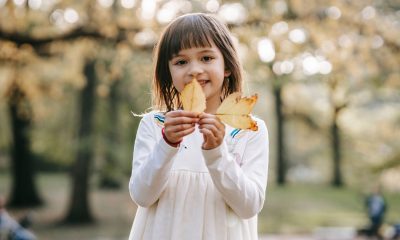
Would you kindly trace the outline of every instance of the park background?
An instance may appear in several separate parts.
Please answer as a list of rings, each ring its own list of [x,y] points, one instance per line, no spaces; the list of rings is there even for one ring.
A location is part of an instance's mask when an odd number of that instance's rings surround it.
[[[259,234],[293,234],[309,236],[320,227],[346,227],[361,228],[368,224],[364,206],[365,196],[376,186],[381,185],[389,206],[386,221],[389,225],[400,221],[400,2],[395,0],[365,0],[361,1],[331,0],[261,0],[233,1],[203,0],[192,1],[177,0],[0,0],[0,194],[6,198],[8,211],[17,218],[29,213],[33,220],[32,231],[41,239],[127,239],[137,206],[129,198],[128,188],[134,139],[140,118],[131,114],[145,112],[151,105],[150,85],[152,76],[152,51],[161,31],[174,17],[191,12],[206,12],[215,14],[228,25],[233,34],[246,73],[245,95],[257,93],[260,97],[253,113],[265,120],[269,129],[270,147],[269,180],[265,205],[259,217]]]

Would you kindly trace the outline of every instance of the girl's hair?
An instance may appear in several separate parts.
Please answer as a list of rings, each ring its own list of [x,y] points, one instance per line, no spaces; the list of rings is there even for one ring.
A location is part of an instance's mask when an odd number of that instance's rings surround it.
[[[179,53],[183,49],[187,49],[195,47],[211,47],[211,40],[216,45],[223,55],[225,68],[231,73],[229,78],[224,79],[222,87],[222,99],[233,92],[242,91],[242,67],[239,61],[236,50],[229,32],[228,28],[217,19],[211,15],[199,13],[182,15],[176,19],[167,26],[163,32],[155,48],[154,54],[155,60],[152,91],[153,91],[153,110],[163,110],[170,111],[181,107],[181,102],[179,97],[179,93],[173,85],[168,62],[172,59],[174,55]]]

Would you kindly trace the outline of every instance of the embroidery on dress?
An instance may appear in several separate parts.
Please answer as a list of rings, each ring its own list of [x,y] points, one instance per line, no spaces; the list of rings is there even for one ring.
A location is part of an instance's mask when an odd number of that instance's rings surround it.
[[[156,123],[159,127],[164,127],[165,116],[160,113],[156,113],[154,116],[154,119]]]
[[[230,133],[229,135],[230,137],[227,143],[228,147],[228,151],[231,153],[234,158],[234,159],[239,166],[241,166],[243,165],[243,161],[241,156],[240,154],[235,151],[237,151],[236,147],[238,143],[240,138],[241,138],[245,135],[245,131],[240,129],[233,129]]]

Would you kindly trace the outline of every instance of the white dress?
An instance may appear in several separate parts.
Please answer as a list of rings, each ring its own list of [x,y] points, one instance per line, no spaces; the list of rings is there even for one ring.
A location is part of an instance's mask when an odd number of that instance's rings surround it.
[[[267,182],[268,164],[268,133],[264,122],[256,118],[259,130],[255,132],[235,129],[226,125],[224,142],[219,147],[209,150],[202,150],[203,135],[197,130],[184,138],[179,148],[172,147],[166,143],[162,137],[161,131],[165,117],[161,114],[152,112],[145,115],[141,121],[138,130],[134,148],[132,173],[129,185],[129,191],[132,198],[138,207],[130,235],[129,240],[203,240],[253,240],[258,239],[257,228],[257,215],[263,207]]]

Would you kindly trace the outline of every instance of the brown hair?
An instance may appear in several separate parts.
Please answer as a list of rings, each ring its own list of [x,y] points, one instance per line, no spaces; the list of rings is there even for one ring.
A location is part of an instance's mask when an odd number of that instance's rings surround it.
[[[188,49],[194,47],[211,47],[211,39],[223,54],[225,69],[231,72],[228,80],[224,80],[222,87],[222,99],[231,93],[242,90],[242,67],[239,61],[236,50],[229,32],[228,28],[217,19],[211,15],[199,13],[182,15],[174,20],[166,27],[161,36],[159,41],[156,46],[154,52],[155,61],[152,90],[153,96],[153,109],[170,111],[181,107],[181,103],[179,97],[179,93],[173,85],[168,63],[176,53],[177,54],[183,49]]]

